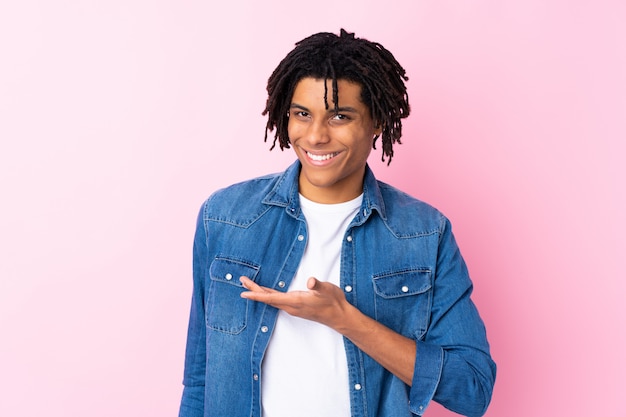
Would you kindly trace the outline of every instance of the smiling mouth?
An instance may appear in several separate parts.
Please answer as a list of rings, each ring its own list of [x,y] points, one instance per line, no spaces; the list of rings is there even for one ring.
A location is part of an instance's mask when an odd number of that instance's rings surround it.
[[[312,154],[312,153],[307,151],[306,153],[309,158],[315,161],[325,161],[329,160],[333,158],[339,154],[339,152],[337,152],[321,155]]]

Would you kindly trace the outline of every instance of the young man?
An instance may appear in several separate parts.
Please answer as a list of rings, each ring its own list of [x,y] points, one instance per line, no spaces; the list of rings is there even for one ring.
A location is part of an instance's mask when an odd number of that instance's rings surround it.
[[[186,354],[184,385],[180,416],[253,417],[393,417],[422,415],[432,399],[467,417],[483,415],[490,401],[496,369],[489,352],[484,326],[470,297],[472,284],[447,219],[435,209],[375,179],[366,161],[377,139],[381,137],[383,157],[392,160],[394,143],[401,139],[401,119],[409,116],[405,71],[386,48],[342,31],[339,36],[320,32],[296,44],[268,80],[267,131],[275,130],[274,145],[295,150],[298,160],[282,174],[265,176],[217,191],[204,203],[199,216],[194,245],[194,286]]]

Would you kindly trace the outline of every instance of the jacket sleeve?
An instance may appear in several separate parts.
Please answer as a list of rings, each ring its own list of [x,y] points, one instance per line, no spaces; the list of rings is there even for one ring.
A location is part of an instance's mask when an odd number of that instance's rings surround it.
[[[470,297],[473,287],[464,261],[451,231],[451,226],[448,220],[442,216],[436,270],[433,285],[433,296],[430,325],[424,339],[417,342],[417,352],[413,379],[410,391],[411,412],[421,416],[432,399],[454,412],[470,417],[480,417],[485,413],[490,402],[496,373],[496,366],[490,355],[489,346],[484,325]]]
[[[184,388],[178,417],[203,417],[204,411],[205,376],[206,358],[205,297],[205,275],[207,271],[207,236],[203,218],[203,211],[201,210],[197,222],[193,248],[193,290],[186,348],[184,376],[183,380]]]

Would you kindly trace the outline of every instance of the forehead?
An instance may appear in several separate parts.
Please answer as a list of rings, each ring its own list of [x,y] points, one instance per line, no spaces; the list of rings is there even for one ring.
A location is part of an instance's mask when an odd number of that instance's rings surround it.
[[[350,105],[352,106],[357,104],[364,105],[362,98],[362,88],[360,84],[346,79],[337,79],[337,89],[338,103],[335,103],[334,98],[333,82],[332,79],[323,79],[310,77],[306,77],[299,80],[296,84],[292,98],[292,102],[308,101],[313,102],[320,102],[330,107]]]

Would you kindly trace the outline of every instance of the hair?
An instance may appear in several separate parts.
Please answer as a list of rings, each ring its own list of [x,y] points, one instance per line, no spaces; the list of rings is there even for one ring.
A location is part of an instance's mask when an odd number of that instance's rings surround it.
[[[325,80],[332,80],[332,96],[336,113],[339,109],[337,80],[345,80],[359,84],[361,88],[361,101],[368,107],[377,126],[382,127],[382,162],[387,155],[389,164],[393,156],[393,143],[401,143],[402,124],[401,120],[409,115],[410,110],[406,88],[404,81],[409,81],[405,71],[392,54],[380,44],[356,37],[342,28],[339,35],[326,32],[314,34],[296,43],[296,47],[283,59],[268,79],[267,88],[268,96],[265,109],[262,114],[268,116],[265,132],[265,142],[268,138],[268,131],[276,130],[271,150],[275,148],[277,141],[282,150],[290,147],[287,127],[289,118],[288,113],[295,88],[300,80],[307,77]],[[325,90],[324,100],[328,110],[328,91]],[[373,148],[376,149],[377,134],[373,141]]]

